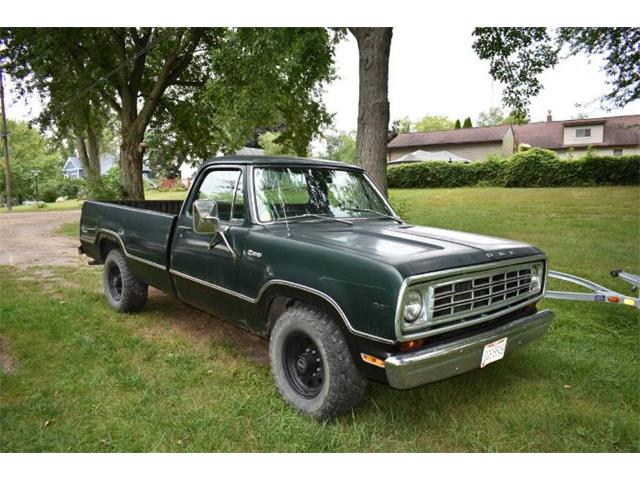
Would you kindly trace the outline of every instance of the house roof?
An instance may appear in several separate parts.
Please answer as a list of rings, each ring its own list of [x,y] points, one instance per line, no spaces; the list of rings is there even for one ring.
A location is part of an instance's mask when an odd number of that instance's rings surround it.
[[[459,163],[462,162],[468,162],[469,160],[447,151],[429,152],[421,150],[417,150],[387,163],[390,165],[395,164],[428,161],[447,161]]]
[[[71,170],[75,170],[82,169],[82,166],[79,158],[75,157],[68,157],[63,168],[63,171]]]
[[[626,115],[628,116],[605,117],[564,121],[536,122],[523,125],[514,125],[514,134],[516,143],[523,143],[542,148],[559,149],[574,147],[582,145],[564,145],[564,127],[571,127],[604,124],[603,142],[593,145],[598,146],[615,146],[636,145],[640,144],[640,115]]]
[[[400,134],[391,141],[388,145],[389,149],[419,146],[453,144],[501,142],[510,127],[509,125],[497,125],[499,126],[467,128],[425,132],[416,132]]]
[[[602,146],[640,145],[640,115],[619,116],[546,122],[548,121],[530,123],[525,125],[512,125],[516,144],[524,143],[541,148],[558,149],[580,146],[564,144],[564,128],[587,125],[604,125],[604,133],[603,142],[593,145]],[[389,149],[412,147],[476,143],[501,142],[510,126],[505,124],[500,126],[468,128],[429,132],[416,132],[399,135],[388,144]]]

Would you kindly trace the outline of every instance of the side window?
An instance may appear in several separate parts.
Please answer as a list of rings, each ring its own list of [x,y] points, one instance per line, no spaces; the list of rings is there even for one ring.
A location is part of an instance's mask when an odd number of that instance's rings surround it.
[[[209,172],[201,184],[195,197],[196,200],[200,199],[215,200],[218,205],[219,217],[221,221],[230,222],[231,211],[235,193],[241,173],[239,170],[214,170]],[[234,214],[234,219],[239,217]]]

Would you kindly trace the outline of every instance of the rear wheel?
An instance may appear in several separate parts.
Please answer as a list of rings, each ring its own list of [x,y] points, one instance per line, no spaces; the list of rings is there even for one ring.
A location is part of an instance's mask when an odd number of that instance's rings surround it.
[[[108,254],[104,263],[103,284],[106,297],[109,304],[113,309],[119,312],[130,313],[140,311],[145,305],[148,293],[148,285],[135,277],[130,271],[123,253],[117,249],[112,249]]]
[[[367,383],[366,379],[354,364],[341,328],[327,315],[304,305],[297,305],[286,310],[276,322],[270,337],[270,360],[274,379],[280,392],[287,402],[298,410],[319,420],[335,417],[348,412],[360,402],[364,394]]]

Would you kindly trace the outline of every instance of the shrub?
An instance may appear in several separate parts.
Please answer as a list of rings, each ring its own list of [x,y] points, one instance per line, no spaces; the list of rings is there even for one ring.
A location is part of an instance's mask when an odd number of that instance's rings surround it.
[[[84,193],[87,198],[98,200],[119,200],[124,198],[124,189],[121,182],[120,175],[120,169],[118,166],[114,166],[109,170],[107,174],[99,178],[91,180],[87,180],[86,185],[86,189]]]
[[[506,165],[504,177],[504,186],[509,187],[533,187],[556,186],[564,182],[559,178],[562,174],[563,169],[558,155],[553,151],[537,148],[532,148],[525,151],[517,153],[510,158]],[[570,173],[570,169],[565,174]]]
[[[38,200],[41,200],[48,203],[55,202],[56,198],[60,197],[59,188],[59,184],[56,180],[51,180],[44,183],[39,186],[39,196]]]
[[[492,156],[483,161],[466,164],[455,164],[444,162],[427,162],[399,165],[388,169],[389,188],[448,188],[468,186],[539,187],[608,185],[640,185],[640,155],[612,156],[596,156],[592,151],[577,160],[561,160],[555,152],[538,148],[530,148],[505,159],[498,156]]]

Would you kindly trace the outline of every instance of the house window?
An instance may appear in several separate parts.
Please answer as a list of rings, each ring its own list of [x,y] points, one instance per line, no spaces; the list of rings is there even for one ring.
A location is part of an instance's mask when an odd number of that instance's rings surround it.
[[[591,129],[589,128],[577,128],[575,132],[576,132],[576,138],[587,138],[591,137]]]
[[[621,148],[614,148],[613,151],[613,155],[615,156],[619,156],[623,155],[623,149]]]

